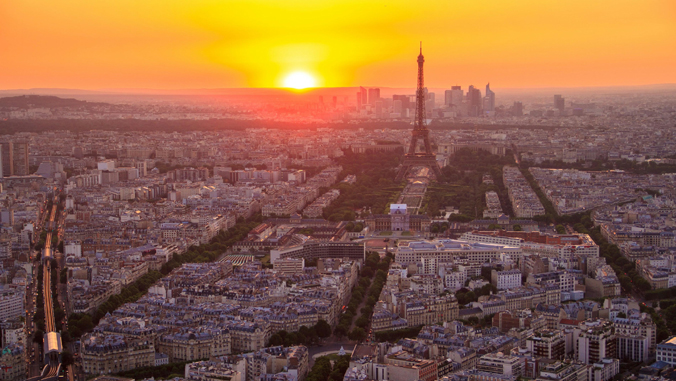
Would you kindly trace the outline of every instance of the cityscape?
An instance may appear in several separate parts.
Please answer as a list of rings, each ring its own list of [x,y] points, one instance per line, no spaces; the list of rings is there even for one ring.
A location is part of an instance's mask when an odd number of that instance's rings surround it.
[[[676,8],[668,1],[650,0],[641,6],[605,1],[557,5],[518,0],[511,6],[433,0],[423,4],[344,0],[332,2],[289,1],[194,2],[122,1],[114,5],[70,0],[58,8],[46,1],[29,21],[30,0],[16,0],[0,16],[7,26],[9,57],[0,68],[0,379],[42,381],[676,381],[676,75],[672,36],[676,33]],[[485,20],[483,33],[449,31],[448,25],[472,29],[459,15]]]

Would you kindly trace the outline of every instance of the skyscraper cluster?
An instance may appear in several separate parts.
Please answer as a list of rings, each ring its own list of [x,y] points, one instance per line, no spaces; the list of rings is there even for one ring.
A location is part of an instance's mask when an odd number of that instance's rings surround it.
[[[436,102],[436,94],[424,87],[425,99],[425,112],[428,119],[443,117],[467,117],[490,116],[495,113],[495,92],[490,89],[490,84],[487,84],[484,97],[480,89],[470,86],[466,94],[460,86],[454,86],[449,90],[445,90],[443,105]],[[381,97],[380,88],[368,88],[360,87],[356,95],[357,112],[363,116],[371,116],[380,119],[413,117],[416,104],[416,96],[412,94],[394,94],[391,99]]]
[[[445,90],[445,100],[444,105],[457,116],[468,116],[473,117],[485,115],[492,115],[495,111],[495,93],[490,88],[490,84],[486,84],[485,96],[482,97],[481,90],[470,85],[466,94],[462,90],[461,86],[454,86],[449,90]]]

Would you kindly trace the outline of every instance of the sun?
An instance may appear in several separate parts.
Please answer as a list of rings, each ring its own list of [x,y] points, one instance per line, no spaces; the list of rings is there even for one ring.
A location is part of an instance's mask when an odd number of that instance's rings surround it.
[[[316,80],[313,76],[306,72],[302,71],[297,71],[289,74],[284,78],[283,82],[283,86],[288,88],[301,89],[316,87]]]

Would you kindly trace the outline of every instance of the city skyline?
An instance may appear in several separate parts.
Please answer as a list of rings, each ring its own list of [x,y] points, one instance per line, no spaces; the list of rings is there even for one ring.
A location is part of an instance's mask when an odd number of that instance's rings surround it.
[[[410,73],[415,64],[409,58],[423,39],[429,63],[427,70],[428,87],[445,88],[459,83],[480,85],[490,82],[496,88],[524,88],[602,86],[630,86],[676,82],[672,68],[676,61],[670,37],[676,32],[676,6],[670,1],[645,1],[639,9],[630,2],[599,1],[592,3],[577,1],[554,5],[526,0],[506,4],[433,1],[422,4],[395,1],[362,3],[348,0],[327,3],[242,1],[226,6],[214,1],[202,1],[188,5],[180,2],[124,1],[112,5],[92,4],[77,0],[64,1],[57,6],[43,1],[38,5],[22,0],[0,7],[3,30],[0,39],[7,53],[0,64],[2,89],[33,88],[113,89],[180,89],[262,87],[413,87]]]
[[[591,381],[676,381],[676,70],[676,4],[675,0],[618,1],[464,0],[146,0],[84,1],[13,0],[0,3],[0,272],[0,366],[3,381]]]

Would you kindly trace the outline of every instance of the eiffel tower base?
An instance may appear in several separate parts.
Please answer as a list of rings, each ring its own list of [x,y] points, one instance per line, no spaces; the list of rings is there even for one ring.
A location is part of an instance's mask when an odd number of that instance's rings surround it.
[[[441,177],[441,172],[434,155],[408,155],[408,154],[404,156],[402,165],[395,179],[396,183],[402,181],[413,167],[419,167],[423,166],[429,168],[432,172],[434,179],[437,180]]]

